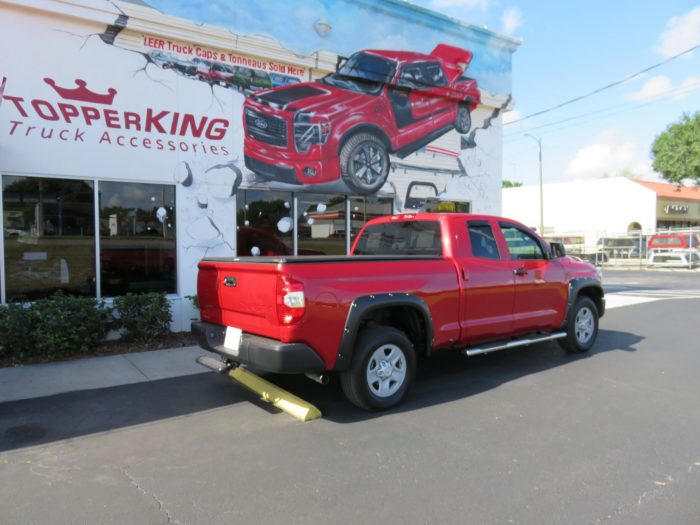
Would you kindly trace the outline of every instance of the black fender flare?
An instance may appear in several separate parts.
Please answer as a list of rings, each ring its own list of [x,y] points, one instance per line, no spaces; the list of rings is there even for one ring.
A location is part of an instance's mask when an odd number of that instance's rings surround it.
[[[354,299],[349,309],[335,365],[334,371],[348,370],[352,362],[356,340],[359,333],[360,325],[364,318],[375,311],[390,307],[408,307],[416,309],[422,317],[425,325],[425,345],[428,355],[432,348],[434,337],[434,332],[431,314],[427,305],[420,297],[406,293],[382,293],[363,296]]]
[[[569,292],[566,313],[561,327],[566,327],[572,310],[577,299],[583,289],[590,288],[596,288],[600,293],[601,300],[600,302],[598,314],[599,318],[603,316],[605,311],[605,300],[604,293],[601,281],[599,279],[586,277],[588,278],[578,278],[572,279],[569,283]]]

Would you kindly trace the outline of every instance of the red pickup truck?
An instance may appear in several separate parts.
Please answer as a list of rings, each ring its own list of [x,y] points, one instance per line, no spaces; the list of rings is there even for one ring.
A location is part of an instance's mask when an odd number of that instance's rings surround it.
[[[605,299],[599,276],[592,265],[564,254],[561,245],[551,246],[530,229],[514,221],[498,217],[467,214],[404,214],[372,220],[365,225],[353,245],[351,256],[244,257],[229,259],[204,259],[199,263],[198,286],[201,320],[191,326],[202,347],[223,357],[222,368],[244,365],[275,373],[305,373],[320,382],[331,373],[338,373],[344,393],[352,403],[367,410],[391,408],[403,398],[414,377],[418,358],[451,348],[473,355],[555,339],[569,352],[589,351],[597,338],[598,320],[605,311]]]
[[[471,126],[471,113],[481,101],[476,80],[462,75],[472,58],[471,51],[440,44],[428,55],[414,52],[367,50],[355,53],[333,73],[320,80],[279,87],[259,92],[246,99],[243,110],[245,166],[264,178],[286,183],[308,185],[332,182],[341,178],[352,192],[364,195],[375,193],[385,184],[389,171],[389,152],[402,158],[428,144],[452,129],[466,134]]]

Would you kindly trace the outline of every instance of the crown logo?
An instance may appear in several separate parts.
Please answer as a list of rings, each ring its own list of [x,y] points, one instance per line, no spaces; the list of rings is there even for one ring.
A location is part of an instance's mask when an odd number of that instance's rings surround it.
[[[109,88],[107,94],[101,94],[90,91],[86,86],[87,82],[81,79],[76,79],[75,84],[79,87],[75,88],[65,88],[58,86],[54,80],[50,78],[44,78],[43,81],[53,88],[62,98],[72,100],[95,103],[108,105],[112,104],[114,97],[117,93],[117,89]]]

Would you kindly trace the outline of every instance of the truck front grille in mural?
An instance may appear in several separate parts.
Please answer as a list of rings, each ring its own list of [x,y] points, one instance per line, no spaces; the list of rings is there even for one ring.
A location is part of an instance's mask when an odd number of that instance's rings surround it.
[[[245,126],[249,134],[257,140],[264,143],[282,147],[286,147],[288,143],[287,136],[287,124],[284,119],[270,115],[251,109],[244,109]]]
[[[300,185],[314,185],[342,179],[352,192],[362,195],[374,194],[385,184],[389,171],[389,153],[403,158],[428,144],[454,128],[458,133],[468,133],[471,127],[471,113],[481,101],[476,80],[462,75],[472,58],[471,51],[440,44],[428,55],[412,52],[367,50],[356,53],[339,66],[336,72],[316,81],[260,91],[246,99],[244,106],[245,143],[244,148],[246,167],[265,179],[274,179],[279,167],[284,168],[285,181]],[[287,139],[287,129],[293,129],[293,143]],[[291,182],[286,175],[291,171],[294,175]]]

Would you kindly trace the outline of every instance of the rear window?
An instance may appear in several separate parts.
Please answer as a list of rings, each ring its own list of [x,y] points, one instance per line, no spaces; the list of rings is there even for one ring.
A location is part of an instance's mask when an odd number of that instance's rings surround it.
[[[440,232],[440,224],[436,221],[399,221],[372,225],[366,228],[359,240],[354,253],[356,255],[442,255]]]
[[[665,246],[681,246],[682,242],[680,238],[676,237],[656,237],[652,239],[650,244],[654,245]]]

